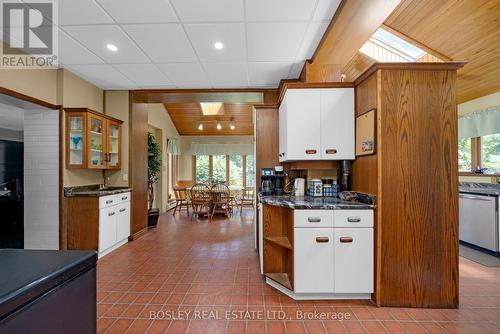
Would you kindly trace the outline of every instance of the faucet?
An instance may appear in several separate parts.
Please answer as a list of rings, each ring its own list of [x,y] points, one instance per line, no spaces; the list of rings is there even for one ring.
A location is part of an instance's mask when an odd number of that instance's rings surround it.
[[[103,176],[103,183],[99,185],[99,190],[107,189],[109,185],[109,182],[110,178],[105,176]]]

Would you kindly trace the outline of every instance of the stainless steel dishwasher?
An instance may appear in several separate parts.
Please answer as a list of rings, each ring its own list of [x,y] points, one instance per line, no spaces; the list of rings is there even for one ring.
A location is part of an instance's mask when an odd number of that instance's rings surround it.
[[[499,233],[498,196],[494,195],[486,195],[460,192],[459,197],[459,239],[470,244],[475,245],[494,252],[499,252]]]

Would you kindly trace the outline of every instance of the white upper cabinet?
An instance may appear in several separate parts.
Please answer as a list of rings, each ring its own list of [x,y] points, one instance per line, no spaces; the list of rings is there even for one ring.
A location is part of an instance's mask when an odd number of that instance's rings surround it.
[[[355,148],[354,125],[354,88],[342,88],[340,89],[321,89],[321,159],[328,159],[351,160],[355,158],[354,152]]]
[[[354,159],[354,88],[330,88],[328,89],[290,89],[286,91],[285,96],[280,106],[279,115],[279,162],[297,160],[331,160]]]

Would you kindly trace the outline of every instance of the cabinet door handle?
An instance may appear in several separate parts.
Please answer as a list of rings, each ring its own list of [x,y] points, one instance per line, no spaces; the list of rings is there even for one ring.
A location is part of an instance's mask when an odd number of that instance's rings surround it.
[[[327,243],[329,242],[329,238],[327,237],[316,237],[316,242],[319,243]]]
[[[308,217],[308,222],[313,223],[317,223],[321,222],[321,218],[319,217]]]
[[[353,223],[357,223],[361,222],[361,218],[359,217],[349,217],[348,216],[347,221]]]
[[[315,149],[308,149],[304,151],[306,152],[305,153],[309,155],[314,154],[318,153],[317,152],[317,150]]]
[[[327,154],[335,154],[337,153],[337,149],[326,149],[325,152]]]
[[[110,204],[113,203],[113,200],[108,200],[107,199],[106,204]]]
[[[341,243],[351,243],[353,242],[353,238],[351,237],[341,237],[340,240]]]
[[[120,199],[122,200],[127,200],[128,198],[129,197],[125,196]]]
[[[115,212],[110,212],[112,213],[108,213],[108,216],[112,216],[115,215]]]
[[[120,209],[119,212],[123,212],[127,210],[125,209]]]

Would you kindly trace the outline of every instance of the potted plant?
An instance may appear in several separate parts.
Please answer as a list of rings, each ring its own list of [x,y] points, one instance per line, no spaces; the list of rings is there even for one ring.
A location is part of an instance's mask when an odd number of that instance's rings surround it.
[[[153,228],[157,226],[159,215],[159,208],[153,208],[154,196],[154,184],[158,181],[161,168],[161,150],[159,145],[152,134],[148,132],[148,227]]]

